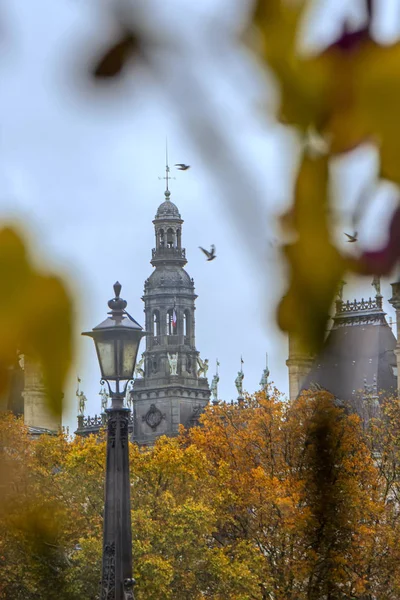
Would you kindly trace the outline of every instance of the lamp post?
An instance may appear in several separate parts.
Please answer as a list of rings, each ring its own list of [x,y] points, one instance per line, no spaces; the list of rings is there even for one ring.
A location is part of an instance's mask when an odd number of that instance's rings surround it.
[[[107,409],[107,447],[102,561],[101,600],[122,600],[133,599],[131,518],[130,513],[130,492],[128,430],[130,409],[123,406],[127,384],[133,377],[140,340],[145,334],[142,328],[126,311],[127,302],[120,298],[121,285],[117,281],[114,285],[115,298],[108,302],[110,316],[91,331],[81,333],[94,339],[102,377],[102,384],[107,383],[111,398],[111,408]]]

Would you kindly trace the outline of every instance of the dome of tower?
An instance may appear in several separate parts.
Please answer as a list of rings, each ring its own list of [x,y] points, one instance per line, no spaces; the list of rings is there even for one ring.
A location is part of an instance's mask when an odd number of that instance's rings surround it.
[[[170,198],[170,192],[166,190],[165,195],[166,199],[158,208],[155,219],[182,219],[178,209],[176,205],[170,201],[169,196]]]
[[[166,286],[172,286],[174,287],[182,285],[186,287],[191,287],[191,279],[187,272],[182,268],[178,267],[171,267],[167,266],[163,268],[156,268],[153,272],[148,279],[149,284],[153,287]]]

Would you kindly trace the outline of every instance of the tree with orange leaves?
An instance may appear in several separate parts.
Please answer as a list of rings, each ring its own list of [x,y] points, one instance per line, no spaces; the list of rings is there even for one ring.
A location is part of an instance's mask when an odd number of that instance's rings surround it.
[[[230,546],[242,540],[257,549],[258,578],[261,591],[260,598],[286,599],[361,598],[369,589],[367,555],[360,551],[360,546],[370,547],[374,542],[376,518],[382,507],[378,493],[379,481],[369,448],[364,440],[358,416],[346,414],[342,408],[338,408],[329,394],[320,391],[316,396],[307,392],[290,405],[275,393],[248,398],[243,406],[222,405],[209,411],[203,419],[203,427],[192,430],[188,435],[191,442],[200,446],[214,467],[216,478],[221,471],[229,474],[219,538],[220,543]]]
[[[153,448],[140,448],[131,444],[132,520],[135,593],[137,600],[184,599],[280,600],[393,599],[398,597],[400,580],[398,493],[400,403],[393,400],[383,405],[381,416],[371,419],[367,428],[362,428],[359,417],[337,406],[328,392],[306,393],[290,404],[275,389],[246,398],[240,405],[223,404],[206,409],[201,426],[182,432],[178,438],[160,438]],[[100,575],[104,469],[104,436],[72,440],[61,434],[32,441],[20,420],[5,414],[0,419],[0,445],[4,483],[0,503],[0,599],[21,598],[96,599]]]

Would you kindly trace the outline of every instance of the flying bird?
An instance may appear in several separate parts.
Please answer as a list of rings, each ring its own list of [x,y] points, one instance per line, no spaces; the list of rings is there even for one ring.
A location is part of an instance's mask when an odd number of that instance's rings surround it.
[[[176,164],[174,165],[176,166],[178,170],[183,170],[181,171],[188,170],[190,167],[190,165],[188,165],[181,163]]]
[[[347,236],[348,240],[348,243],[353,243],[358,241],[358,233],[356,230],[353,235],[352,235],[345,233],[343,233]]]
[[[211,245],[211,249],[212,250],[208,251],[201,247],[199,247],[207,257],[207,261],[211,261],[216,258],[215,249],[215,244]]]

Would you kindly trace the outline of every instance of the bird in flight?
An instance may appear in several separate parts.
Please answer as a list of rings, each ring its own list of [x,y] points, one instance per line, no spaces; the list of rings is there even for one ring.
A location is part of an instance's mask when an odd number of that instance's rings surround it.
[[[179,163],[174,165],[179,169],[177,170],[183,170],[181,171],[188,170],[190,167],[190,165],[187,165],[183,163]]]
[[[211,247],[210,251],[208,251],[201,247],[199,247],[207,257],[207,261],[211,261],[216,258],[215,250],[215,246],[214,243]]]
[[[353,235],[352,235],[345,233],[343,233],[347,236],[348,240],[346,240],[350,243],[353,243],[358,241],[358,233],[356,230]]]

